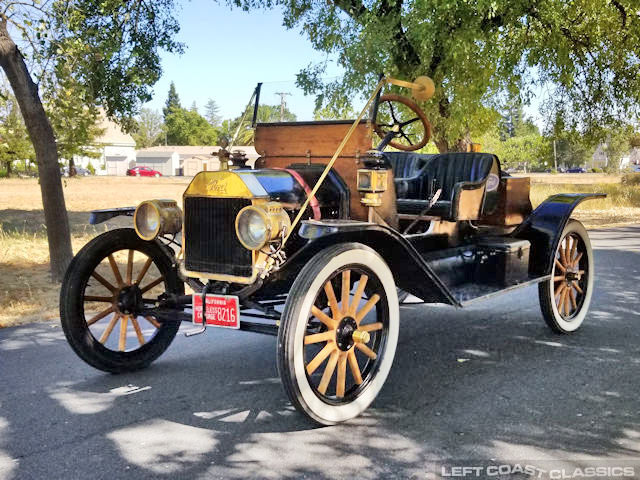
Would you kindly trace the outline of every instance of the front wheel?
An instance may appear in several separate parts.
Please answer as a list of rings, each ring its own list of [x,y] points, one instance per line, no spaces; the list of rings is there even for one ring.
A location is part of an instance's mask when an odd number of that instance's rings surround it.
[[[100,370],[116,373],[138,370],[147,366],[164,352],[174,338],[179,327],[179,322],[162,323],[152,316],[144,315],[144,306],[154,304],[160,296],[166,293],[184,294],[184,284],[177,276],[170,257],[158,243],[141,240],[132,228],[111,230],[97,237],[80,250],[69,266],[62,285],[60,303],[61,322],[66,337],[73,350],[87,363]]]
[[[366,409],[380,391],[391,368],[398,338],[399,320],[398,298],[392,274],[384,260],[375,252],[362,244],[351,243],[330,247],[316,254],[301,271],[290,290],[282,317],[278,340],[278,368],[286,391],[293,405],[302,413],[317,423],[330,425],[354,418]]]
[[[567,224],[562,234],[561,240],[553,257],[553,265],[550,279],[539,284],[539,298],[541,308],[545,321],[554,332],[567,334],[576,331],[584,321],[588,310],[592,295],[594,276],[594,263],[592,247],[587,231],[579,221],[571,219]]]

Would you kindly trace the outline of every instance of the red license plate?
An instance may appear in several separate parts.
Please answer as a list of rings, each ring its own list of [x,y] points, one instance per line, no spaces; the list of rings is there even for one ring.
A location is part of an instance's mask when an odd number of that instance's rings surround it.
[[[208,326],[214,326],[239,329],[240,325],[239,314],[239,301],[237,296],[229,296],[206,294],[206,318]],[[193,305],[193,324],[202,324],[202,296],[197,294],[193,294],[192,307]]]

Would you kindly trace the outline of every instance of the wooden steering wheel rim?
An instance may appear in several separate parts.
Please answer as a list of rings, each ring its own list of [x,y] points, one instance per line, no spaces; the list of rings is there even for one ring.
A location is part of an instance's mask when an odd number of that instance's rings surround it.
[[[424,132],[424,136],[420,142],[414,145],[404,145],[391,140],[388,145],[399,150],[406,151],[415,151],[425,146],[431,138],[431,125],[425,114],[415,102],[403,96],[395,94],[387,94],[380,97],[379,103],[388,102],[397,102],[403,104],[415,113],[423,126]],[[374,124],[373,129],[380,138],[384,138],[385,133],[376,122]]]

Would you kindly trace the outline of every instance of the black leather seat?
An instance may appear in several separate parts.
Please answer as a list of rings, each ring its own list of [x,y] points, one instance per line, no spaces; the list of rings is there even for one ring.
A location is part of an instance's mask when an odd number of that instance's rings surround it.
[[[440,217],[447,220],[458,220],[459,201],[463,191],[475,190],[480,195],[484,193],[484,185],[493,168],[499,177],[499,164],[496,156],[486,153],[450,153],[430,155],[400,152],[387,152],[385,156],[393,168],[395,181],[398,213],[419,215],[428,205],[428,200],[439,188],[441,192],[439,199],[426,214]]]
[[[430,159],[436,156],[435,154],[421,154],[410,152],[385,152],[384,155],[392,165],[395,178],[401,178],[406,179],[414,177],[419,174],[426,165]]]

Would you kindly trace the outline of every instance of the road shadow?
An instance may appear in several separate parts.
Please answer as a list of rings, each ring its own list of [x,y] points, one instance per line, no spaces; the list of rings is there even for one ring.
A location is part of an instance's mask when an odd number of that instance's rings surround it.
[[[7,371],[23,368],[22,374],[10,377],[0,398],[0,466],[12,462],[7,478],[37,477],[43,464],[64,458],[50,467],[79,478],[91,474],[101,479],[130,475],[138,477],[312,478],[439,478],[437,465],[464,462],[525,462],[570,467],[591,462],[637,461],[640,456],[640,419],[638,415],[636,378],[640,364],[640,331],[635,286],[640,278],[640,253],[623,248],[612,232],[600,234],[596,256],[597,280],[590,314],[580,332],[567,336],[553,335],[542,321],[535,286],[462,310],[439,306],[410,305],[403,307],[400,340],[393,367],[383,391],[365,414],[346,424],[330,427],[314,427],[292,408],[283,392],[275,365],[275,338],[246,333],[213,330],[202,336],[189,339],[179,336],[170,350],[147,371],[115,376],[93,371],[73,355],[57,328],[34,326],[0,331],[0,356]],[[38,441],[22,432],[41,432]],[[59,362],[46,362],[55,355]]]

